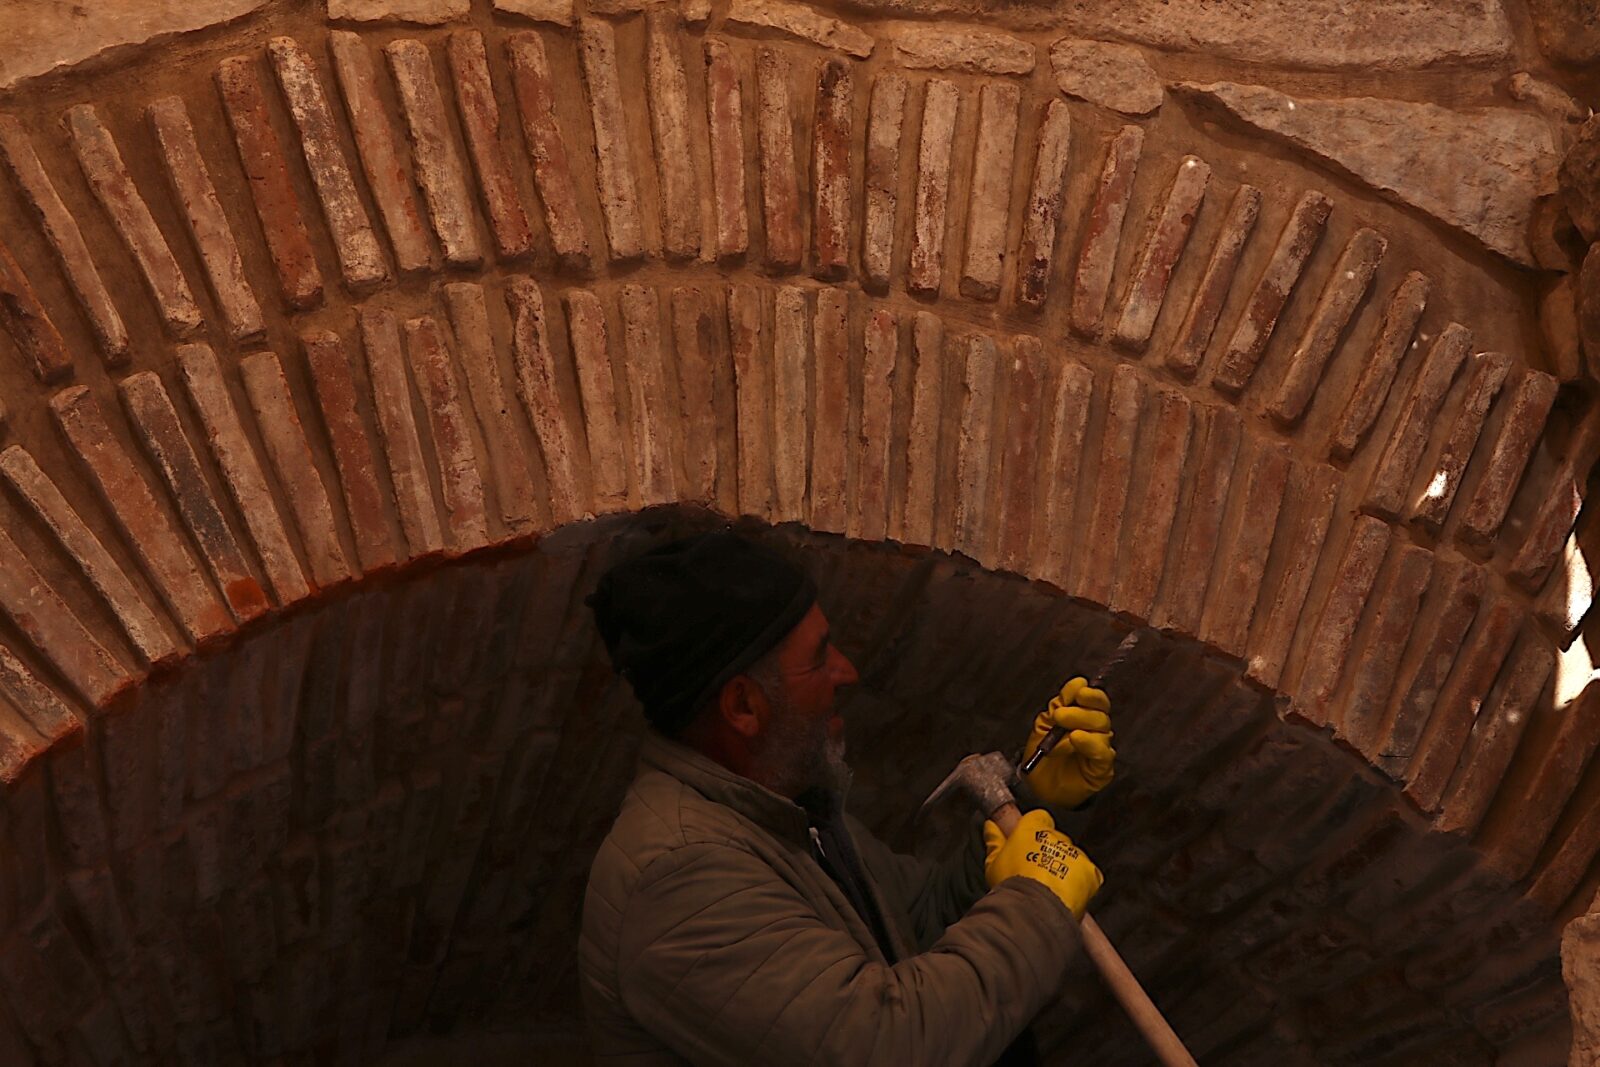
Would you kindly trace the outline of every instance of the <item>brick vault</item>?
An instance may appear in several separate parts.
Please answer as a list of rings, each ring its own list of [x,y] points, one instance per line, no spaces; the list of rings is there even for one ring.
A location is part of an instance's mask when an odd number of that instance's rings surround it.
[[[546,1055],[581,1055],[572,954],[586,864],[627,779],[641,726],[579,605],[605,562],[664,533],[736,516],[809,561],[863,682],[850,714],[862,816],[908,848],[914,804],[963,752],[1007,745],[1065,672],[1091,670],[1134,626],[1156,634],[1112,677],[1124,774],[1076,831],[1109,875],[1097,914],[1203,1063],[1551,1063],[1565,1058],[1570,1026],[1558,937],[1600,884],[1600,709],[1585,622],[1600,577],[1583,503],[1600,441],[1588,368],[1600,355],[1600,258],[1582,246],[1600,235],[1600,132],[1550,59],[1597,48],[1555,3],[1378,1],[1382,34],[1330,3],[1073,2],[988,12],[954,0],[822,8],[769,0],[318,0],[211,0],[191,8],[131,3],[120,20],[33,12],[0,58],[0,1048],[0,1063],[366,1063],[426,1034],[505,1030]],[[1046,1043],[1104,1063],[1140,1063],[1141,1047],[1085,970],[1040,1026]]]

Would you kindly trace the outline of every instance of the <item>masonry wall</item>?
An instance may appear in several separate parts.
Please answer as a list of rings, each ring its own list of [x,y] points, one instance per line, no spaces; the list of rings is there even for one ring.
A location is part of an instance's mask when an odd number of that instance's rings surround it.
[[[363,1057],[425,1029],[572,1021],[571,939],[584,863],[626,778],[634,720],[573,604],[600,560],[697,508],[754,519],[841,580],[830,595],[868,672],[853,725],[864,812],[908,845],[903,815],[969,746],[1009,744],[1032,705],[1139,625],[1158,633],[1117,691],[1125,780],[1081,832],[1123,886],[1102,917],[1187,1037],[1230,1062],[1486,1061],[1566,1039],[1556,935],[1594,894],[1600,835],[1599,719],[1584,628],[1598,582],[1584,502],[1597,447],[1589,368],[1600,346],[1593,122],[1581,20],[1558,4],[1373,4],[1383,34],[1335,4],[1265,5],[1248,18],[1196,4],[836,11],[757,0],[713,4],[341,3],[243,3],[85,23],[29,22],[0,61],[0,403],[0,779],[0,1036],[19,1063]],[[1084,981],[1046,1026],[1052,1044],[1094,1042],[1109,1063],[1138,1052]],[[899,725],[928,705],[956,721],[932,751],[905,744]]]

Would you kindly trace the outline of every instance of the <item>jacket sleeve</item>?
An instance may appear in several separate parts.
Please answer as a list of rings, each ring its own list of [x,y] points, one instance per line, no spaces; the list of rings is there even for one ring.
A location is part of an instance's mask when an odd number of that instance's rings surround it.
[[[959,920],[988,890],[983,870],[983,848],[978,821],[962,840],[960,847],[940,861],[929,861],[896,852],[874,836],[860,823],[851,818],[850,826],[857,848],[874,879],[890,898],[902,907],[911,920],[917,945],[925,950],[935,942],[949,925]]]
[[[646,1029],[695,1064],[832,1065],[897,1063],[990,1064],[1058,990],[1067,962],[1078,946],[1078,926],[1046,886],[1013,878],[980,900],[928,950],[892,966],[872,961],[850,934],[826,924],[811,904],[768,863],[746,851],[720,842],[685,845],[653,862],[642,875],[622,917],[619,956],[620,994],[630,1014]]]

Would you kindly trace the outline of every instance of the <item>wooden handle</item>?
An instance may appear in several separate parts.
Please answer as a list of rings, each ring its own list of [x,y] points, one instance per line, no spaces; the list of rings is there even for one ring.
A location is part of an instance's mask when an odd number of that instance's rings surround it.
[[[1085,915],[1081,922],[1081,933],[1086,951],[1116,998],[1157,1056],[1164,1067],[1198,1067],[1196,1062],[1154,1004],[1092,916]],[[1008,838],[1015,829],[1020,818],[1020,812],[1014,803],[1006,802],[989,815]]]

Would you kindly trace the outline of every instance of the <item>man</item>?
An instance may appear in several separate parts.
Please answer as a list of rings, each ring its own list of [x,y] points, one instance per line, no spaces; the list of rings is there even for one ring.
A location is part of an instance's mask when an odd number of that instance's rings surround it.
[[[599,1063],[987,1065],[996,1061],[1055,994],[1079,942],[1078,923],[1102,876],[1041,811],[1027,813],[1008,841],[992,821],[984,825],[985,858],[976,842],[943,871],[893,852],[842,811],[848,779],[836,691],[857,681],[856,669],[833,644],[810,578],[775,553],[725,530],[674,542],[609,570],[589,601],[614,665],[633,687],[652,726],[621,813],[594,860],[584,908],[579,957],[584,1003]],[[1044,802],[1074,807],[1111,780],[1113,757],[1106,696],[1075,678],[1036,723],[1029,751],[1054,721],[1073,731],[1034,771],[1032,784]]]

